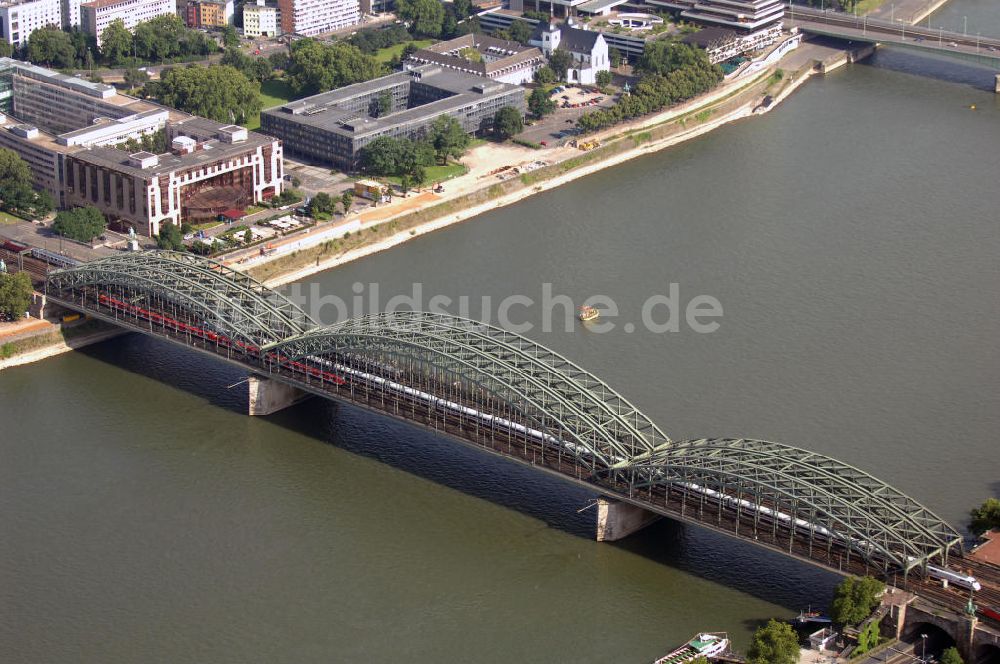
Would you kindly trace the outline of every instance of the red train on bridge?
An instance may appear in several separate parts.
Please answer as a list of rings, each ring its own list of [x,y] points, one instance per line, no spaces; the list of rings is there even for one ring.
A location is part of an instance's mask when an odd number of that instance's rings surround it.
[[[155,311],[149,310],[101,293],[98,297],[99,303],[114,310],[129,314],[175,331],[188,334],[217,344],[222,347],[235,349],[244,354],[257,358],[261,357],[260,348],[242,341],[232,339],[221,333],[178,320]],[[346,384],[345,379],[334,373],[296,361],[289,362],[288,358],[272,353],[266,353],[263,358],[286,367],[296,372],[338,385]]]

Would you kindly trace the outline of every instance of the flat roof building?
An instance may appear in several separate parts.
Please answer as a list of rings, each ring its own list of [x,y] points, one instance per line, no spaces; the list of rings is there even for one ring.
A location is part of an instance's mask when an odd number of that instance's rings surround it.
[[[281,139],[285,150],[290,153],[327,163],[346,171],[357,170],[360,150],[380,136],[417,138],[426,134],[434,120],[444,115],[456,118],[466,132],[473,133],[490,128],[495,112],[505,106],[515,107],[523,116],[526,109],[525,91],[521,87],[495,81],[434,65],[422,65],[412,69],[334,90],[266,110],[261,113],[261,131]],[[389,112],[380,115],[378,108],[382,99],[389,102]]]
[[[16,151],[31,169],[35,186],[48,190],[59,206],[94,205],[112,221],[118,221],[145,235],[158,234],[163,224],[214,218],[221,210],[258,203],[280,193],[283,173],[282,149],[278,140],[235,126],[223,124],[116,93],[112,86],[97,84],[7,58],[0,58],[0,146]],[[136,140],[162,131],[171,149],[163,154],[129,153],[120,148],[130,139]]]
[[[93,36],[100,46],[101,35],[108,26],[116,20],[121,19],[127,29],[132,30],[139,24],[161,15],[176,14],[176,4],[174,0],[92,0],[80,4],[80,27],[82,31]]]
[[[278,11],[276,7],[266,5],[264,0],[257,0],[256,4],[246,3],[243,8],[243,35],[248,38],[273,37],[279,35]]]
[[[282,33],[312,36],[329,32],[359,23],[361,18],[360,0],[277,0]]]
[[[52,25],[59,27],[64,26],[62,0],[7,0],[0,3],[0,38],[12,45],[19,46],[26,45],[31,33],[37,29]]]

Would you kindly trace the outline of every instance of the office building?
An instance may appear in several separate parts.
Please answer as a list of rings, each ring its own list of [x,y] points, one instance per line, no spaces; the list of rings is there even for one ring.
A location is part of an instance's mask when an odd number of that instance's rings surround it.
[[[31,34],[34,30],[49,26],[63,27],[64,23],[63,16],[63,6],[61,0],[9,0],[0,3],[0,37],[9,44],[20,47],[26,45]]]
[[[330,32],[359,23],[361,15],[359,0],[277,0],[282,33],[312,36]]]
[[[266,5],[264,0],[257,0],[256,4],[245,4],[243,10],[243,35],[248,38],[273,37],[279,35],[278,11],[276,7]]]
[[[127,29],[132,30],[140,23],[147,21],[158,16],[176,13],[176,6],[174,0],[91,0],[80,4],[80,27],[82,31],[95,37],[99,45],[103,31],[116,20],[121,19]]]
[[[433,65],[422,65],[415,68],[320,94],[263,111],[261,115],[261,131],[279,138],[288,153],[330,164],[345,171],[356,170],[359,162],[359,151],[380,136],[416,138],[426,135],[432,123],[440,116],[447,115],[457,119],[467,133],[490,129],[495,112],[505,106],[515,107],[523,116],[526,108],[524,88]],[[389,102],[388,113],[378,113],[381,100]]]

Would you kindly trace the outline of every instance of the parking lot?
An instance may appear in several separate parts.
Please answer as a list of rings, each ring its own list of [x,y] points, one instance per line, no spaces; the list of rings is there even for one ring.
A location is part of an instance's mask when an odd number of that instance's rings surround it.
[[[333,194],[339,194],[340,190],[348,187],[352,183],[347,175],[339,172],[332,172],[329,166],[320,164],[314,164],[291,158],[286,156],[284,172],[288,181],[296,177],[300,182],[299,189],[310,198],[321,190]]]
[[[558,136],[562,132],[574,129],[576,120],[585,113],[612,106],[616,98],[614,94],[608,95],[598,92],[591,92],[575,86],[570,86],[560,92],[555,92],[550,96],[557,105],[555,112],[529,126],[516,138],[540,144],[544,141],[548,146],[558,145],[566,136]],[[574,104],[581,104],[576,108],[562,108],[563,103]],[[599,97],[601,101],[593,105],[582,105],[588,102],[594,103]]]

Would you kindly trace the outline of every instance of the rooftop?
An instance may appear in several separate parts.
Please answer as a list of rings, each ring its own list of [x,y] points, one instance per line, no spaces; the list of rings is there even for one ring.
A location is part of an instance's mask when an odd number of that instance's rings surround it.
[[[1000,565],[1000,529],[995,529],[985,533],[982,537],[984,542],[976,547],[971,553],[971,557],[996,565]]]
[[[493,81],[469,74],[434,65],[421,65],[411,69],[326,92],[265,110],[266,115],[293,115],[298,123],[347,134],[361,135],[379,132],[393,126],[421,120],[429,115],[439,115],[467,104],[478,102],[483,96],[521,90],[518,86]],[[423,83],[447,94],[444,98],[394,112],[378,118],[370,117],[366,112],[346,109],[338,104],[372,93],[412,83]]]
[[[519,63],[542,58],[542,52],[536,47],[523,45],[515,41],[500,39],[485,35],[472,33],[450,40],[436,43],[414,52],[411,58],[416,61],[429,62],[473,72],[481,76],[487,76],[493,72]]]

